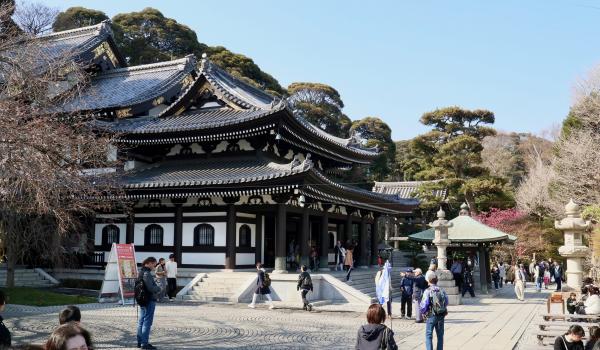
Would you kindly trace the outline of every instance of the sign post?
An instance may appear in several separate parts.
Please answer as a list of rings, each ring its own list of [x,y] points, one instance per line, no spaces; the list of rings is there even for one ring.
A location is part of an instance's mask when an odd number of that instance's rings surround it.
[[[133,244],[119,244],[113,243],[109,256],[105,270],[105,274],[99,298],[100,302],[111,300],[120,296],[121,301],[123,305],[128,304],[133,304],[134,300],[134,295],[135,281],[138,275],[137,266],[135,259],[135,250]]]

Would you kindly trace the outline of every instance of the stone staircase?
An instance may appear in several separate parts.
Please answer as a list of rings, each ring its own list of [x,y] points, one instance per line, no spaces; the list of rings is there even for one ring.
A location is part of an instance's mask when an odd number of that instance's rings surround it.
[[[256,278],[256,273],[250,273],[238,272],[234,273],[226,272],[212,272],[199,274],[190,288],[181,292],[177,297],[183,300],[206,302],[238,302],[238,297],[241,292],[240,288],[245,287],[250,278]]]
[[[56,283],[34,269],[25,269],[19,268],[15,270],[15,287],[33,287],[38,288],[51,287],[57,284]],[[0,287],[6,287],[6,281],[7,269],[0,269]]]

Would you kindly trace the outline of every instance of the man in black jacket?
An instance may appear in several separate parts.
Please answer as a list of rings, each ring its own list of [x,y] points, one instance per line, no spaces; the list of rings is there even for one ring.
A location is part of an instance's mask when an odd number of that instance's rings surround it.
[[[471,297],[475,297],[474,288],[473,290],[474,285],[474,281],[471,269],[468,268],[464,270],[463,277],[463,283],[462,296],[463,298],[467,291],[469,292]]]
[[[309,273],[307,272],[307,268],[304,264],[301,267],[301,272],[298,278],[297,286],[297,290],[301,291],[301,295],[303,303],[303,309],[306,310],[311,311],[312,307],[306,298],[308,292],[313,290],[312,280]]]
[[[149,343],[149,338],[154,316],[156,301],[161,290],[161,289],[156,283],[152,273],[157,264],[157,260],[153,257],[148,257],[143,262],[139,277],[143,282],[145,290],[150,296],[148,303],[144,306],[140,305],[140,311],[137,330],[137,345],[143,349],[157,349]]]
[[[3,319],[0,315],[0,349],[6,349],[10,347],[11,345],[11,334],[7,327],[3,324]],[[0,291],[0,312],[4,311],[4,310],[6,303],[6,296],[4,292]]]

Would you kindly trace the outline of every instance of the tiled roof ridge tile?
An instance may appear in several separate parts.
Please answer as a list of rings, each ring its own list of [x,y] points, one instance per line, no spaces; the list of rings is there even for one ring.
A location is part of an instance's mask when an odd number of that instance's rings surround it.
[[[89,26],[76,28],[68,30],[50,33],[39,36],[38,35],[38,39],[49,40],[58,40],[75,37],[71,34],[85,35],[89,35],[91,31],[98,35],[105,33],[112,36],[113,32],[110,26],[111,21],[107,19],[97,24]]]
[[[96,79],[111,78],[118,75],[135,74],[140,74],[168,70],[176,67],[180,71],[188,69],[192,70],[196,62],[195,56],[191,54],[181,58],[162,62],[118,68],[102,72],[95,76]]]

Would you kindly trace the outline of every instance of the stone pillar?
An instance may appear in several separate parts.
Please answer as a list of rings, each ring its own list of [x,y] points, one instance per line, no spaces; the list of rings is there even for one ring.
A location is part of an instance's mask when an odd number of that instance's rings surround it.
[[[360,255],[359,266],[365,268],[369,267],[368,254],[367,254],[369,249],[368,245],[367,228],[366,215],[363,211],[360,223],[360,235],[359,239],[360,251],[364,253]]]
[[[231,270],[235,269],[236,261],[236,210],[235,205],[231,203],[232,204],[227,204],[227,213],[226,236],[226,248],[225,269]]]
[[[434,229],[434,240],[431,242],[437,247],[437,260],[438,266],[436,272],[438,279],[438,285],[446,290],[450,305],[456,305],[460,304],[460,296],[458,288],[453,280],[453,274],[448,270],[447,263],[447,248],[451,243],[448,237],[448,228],[452,227],[452,223],[445,219],[445,213],[441,208],[437,213],[437,220],[428,225]]]
[[[305,207],[302,211],[301,227],[300,238],[300,243],[299,241],[301,252],[300,250],[301,258],[301,264],[304,265],[309,266],[310,252],[310,247],[308,243],[309,239],[310,227],[310,222],[309,209]]]
[[[564,245],[558,249],[560,255],[566,258],[566,284],[563,284],[563,291],[579,290],[582,284],[583,274],[582,264],[590,249],[582,244],[582,235],[590,226],[590,222],[585,220],[580,217],[580,207],[571,200],[565,207],[566,217],[559,221],[555,221],[555,228],[564,232]]]
[[[320,268],[325,269],[329,267],[328,259],[329,251],[329,216],[328,207],[325,205],[323,205],[324,210],[321,219],[321,226],[320,249]]]
[[[275,264],[273,272],[278,273],[287,273],[286,264],[286,245],[287,223],[287,209],[284,203],[278,203],[277,206],[276,229],[275,236]]]

